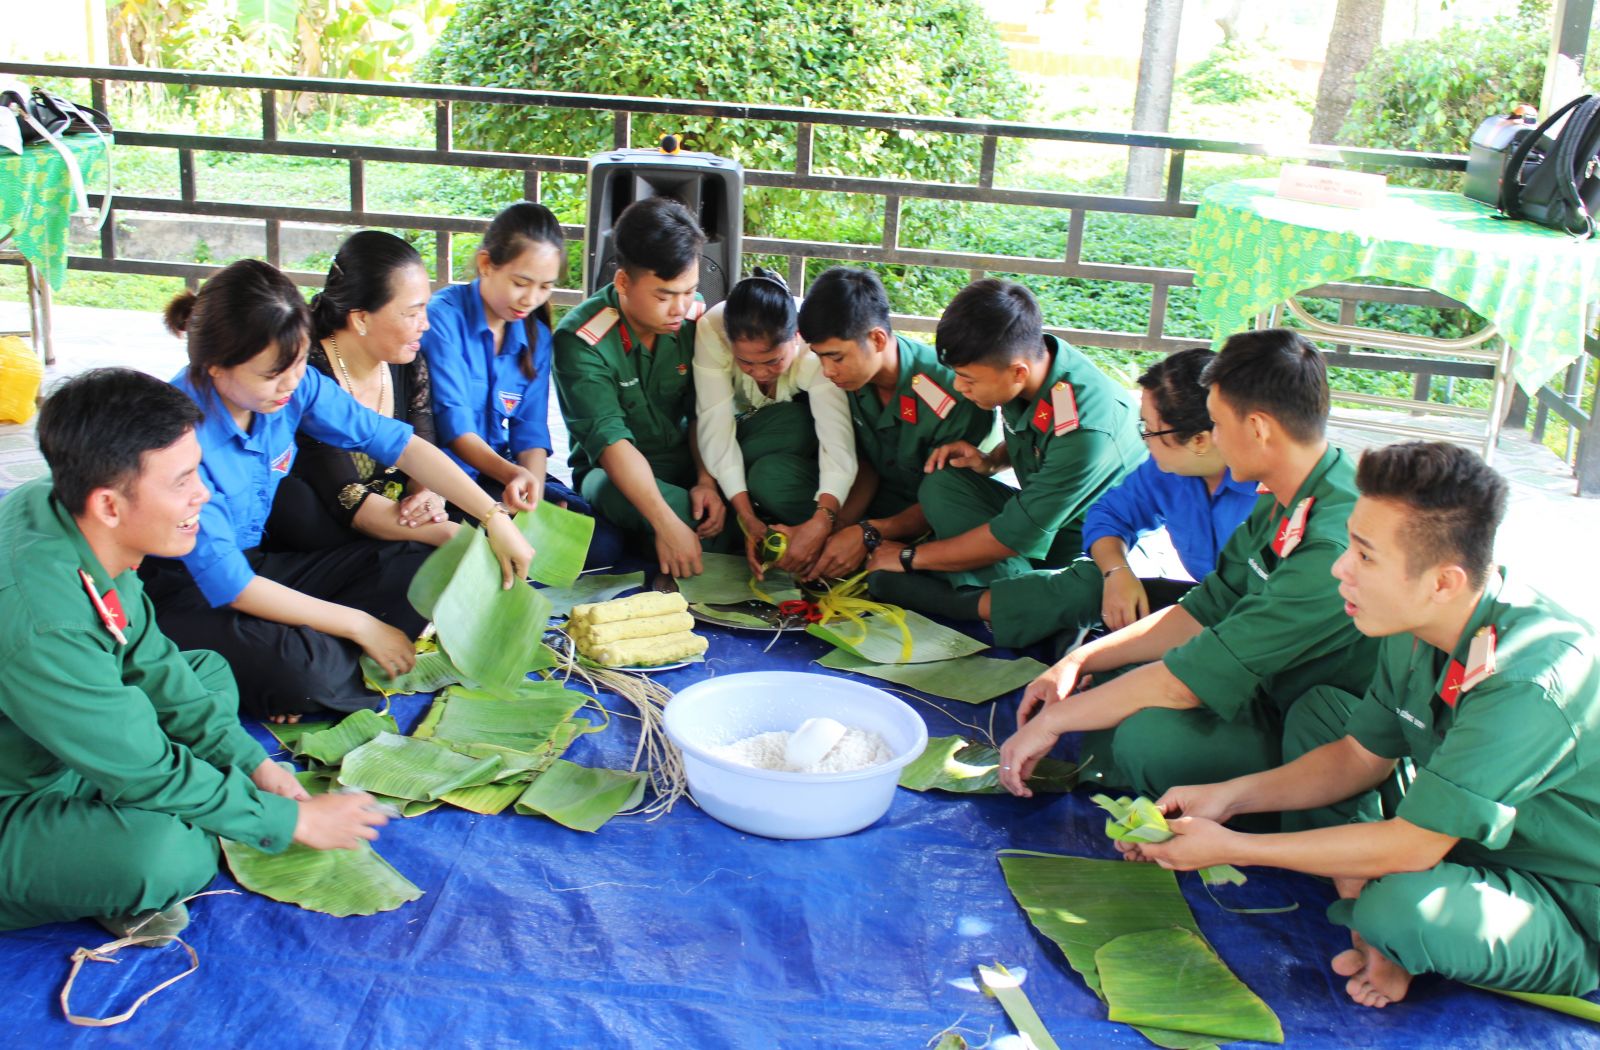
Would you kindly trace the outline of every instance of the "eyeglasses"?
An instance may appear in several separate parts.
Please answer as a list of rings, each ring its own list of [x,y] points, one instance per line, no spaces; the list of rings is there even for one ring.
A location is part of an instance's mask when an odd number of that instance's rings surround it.
[[[1179,429],[1175,428],[1153,431],[1148,430],[1144,422],[1141,418],[1136,424],[1140,437],[1147,440],[1153,438],[1179,433]]]

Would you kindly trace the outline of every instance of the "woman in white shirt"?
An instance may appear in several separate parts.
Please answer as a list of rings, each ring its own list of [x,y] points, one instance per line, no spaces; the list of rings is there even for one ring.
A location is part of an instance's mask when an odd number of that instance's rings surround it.
[[[759,575],[759,544],[769,530],[787,535],[787,551],[775,564],[806,579],[830,534],[856,473],[854,437],[845,393],[823,376],[820,363],[797,333],[797,304],[782,278],[758,267],[752,276],[735,285],[726,301],[712,308],[697,323],[694,361],[698,442],[702,459],[738,516],[746,535],[746,551]]]

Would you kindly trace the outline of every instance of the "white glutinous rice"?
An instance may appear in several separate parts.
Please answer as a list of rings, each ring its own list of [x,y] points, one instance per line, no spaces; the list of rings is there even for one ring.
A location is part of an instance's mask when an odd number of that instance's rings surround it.
[[[894,754],[879,732],[849,727],[838,743],[813,765],[798,769],[787,765],[785,759],[791,732],[777,731],[761,733],[712,749],[715,755],[737,763],[759,769],[809,773],[832,773],[853,771],[888,762]]]

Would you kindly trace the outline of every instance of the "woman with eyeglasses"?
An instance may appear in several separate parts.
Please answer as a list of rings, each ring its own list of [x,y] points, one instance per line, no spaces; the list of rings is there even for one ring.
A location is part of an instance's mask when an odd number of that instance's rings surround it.
[[[1084,529],[1085,547],[1101,576],[1100,621],[1112,631],[1176,602],[1194,583],[1161,579],[1143,580],[1129,568],[1128,551],[1142,535],[1165,526],[1185,571],[1197,582],[1210,572],[1223,545],[1250,512],[1258,497],[1256,485],[1233,481],[1213,441],[1202,375],[1215,354],[1207,348],[1180,351],[1153,365],[1137,380],[1145,393],[1141,399],[1139,429],[1151,456],[1087,512]]]

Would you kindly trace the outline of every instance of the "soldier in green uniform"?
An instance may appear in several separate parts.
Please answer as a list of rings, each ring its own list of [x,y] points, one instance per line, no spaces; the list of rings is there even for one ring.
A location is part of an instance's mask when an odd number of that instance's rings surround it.
[[[933,449],[961,440],[980,446],[992,436],[995,413],[954,395],[955,374],[939,362],[933,348],[893,332],[887,294],[875,272],[838,266],[821,274],[807,293],[799,313],[799,332],[820,361],[824,375],[848,394],[857,452],[857,476],[826,544],[805,578],[846,576],[860,568],[871,553],[887,540],[911,540],[926,533],[929,524],[917,499]]]
[[[308,796],[293,777],[271,761],[238,722],[238,694],[228,665],[213,651],[180,652],[159,630],[135,569],[144,556],[180,557],[194,546],[200,508],[211,496],[197,473],[201,452],[194,430],[200,412],[184,392],[143,373],[109,368],[71,379],[49,399],[38,420],[38,439],[53,476],[26,483],[0,502],[0,773],[0,930],[92,917],[120,936],[169,937],[187,924],[183,901],[216,876],[219,835],[277,853],[294,841],[318,848],[356,848],[386,821],[367,794]]]
[[[1417,442],[1369,451],[1356,475],[1361,497],[1349,518],[1350,548],[1333,569],[1346,610],[1361,633],[1382,639],[1377,673],[1340,736],[1283,767],[1222,783],[1172,789],[1159,803],[1176,818],[1170,843],[1140,848],[1133,856],[1183,870],[1220,863],[1276,866],[1333,878],[1340,893],[1329,918],[1351,928],[1353,947],[1332,960],[1354,1001],[1377,1008],[1402,999],[1416,973],[1429,972],[1492,988],[1581,995],[1600,986],[1600,770],[1589,735],[1600,734],[1600,671],[1592,629],[1492,564],[1494,534],[1505,511],[1507,487],[1476,455],[1456,446]],[[1269,809],[1319,807],[1383,781],[1403,756],[1416,762],[1416,777],[1392,819],[1271,836],[1249,835],[1221,826],[1234,816]]]
[[[574,484],[599,515],[634,536],[651,538],[661,572],[680,577],[700,574],[702,541],[718,541],[727,521],[726,506],[709,471],[702,464],[694,433],[694,388],[692,376],[696,320],[705,310],[696,293],[704,235],[687,208],[673,198],[653,197],[631,204],[618,219],[614,235],[619,265],[613,283],[566,314],[554,332],[554,375],[560,407],[569,429]]]
[[[1107,782],[1153,796],[1176,784],[1206,782],[1271,768],[1328,738],[1329,727],[1343,726],[1353,694],[1363,693],[1373,674],[1377,646],[1351,625],[1328,574],[1348,543],[1344,525],[1355,500],[1352,462],[1324,438],[1329,399],[1325,362],[1317,348],[1292,330],[1278,329],[1232,335],[1204,375],[1215,443],[1236,480],[1260,482],[1265,494],[1221,552],[1216,569],[1175,605],[1073,651],[1029,685],[1018,711],[1019,731],[1003,744],[1001,781],[1016,794],[1030,794],[1023,780],[1063,732],[1087,732],[1078,750]],[[1143,665],[1073,696],[1082,676],[1111,672],[1135,664]],[[1339,804],[1341,815],[1376,814],[1376,795]],[[1290,824],[1310,818],[1291,813]]]
[[[1027,623],[1042,614],[1020,602],[998,602],[992,610],[983,607],[984,585],[1045,569],[1060,569],[1082,556],[1082,520],[1090,505],[1146,457],[1131,399],[1074,348],[1045,332],[1038,304],[1025,286],[986,278],[972,283],[954,298],[937,324],[936,343],[939,360],[953,370],[957,394],[985,410],[999,409],[1006,440],[986,454],[966,440],[936,447],[926,463],[930,472],[919,487],[919,501],[937,539],[919,544],[883,543],[868,562],[872,594],[897,604],[963,619],[992,619],[998,642],[1031,634]],[[1009,466],[1015,471],[1021,491],[991,477]]]

